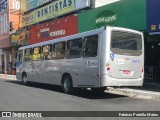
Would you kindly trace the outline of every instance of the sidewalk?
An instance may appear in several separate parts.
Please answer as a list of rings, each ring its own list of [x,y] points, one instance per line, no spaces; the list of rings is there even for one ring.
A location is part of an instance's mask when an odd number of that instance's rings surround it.
[[[144,84],[142,87],[119,87],[115,88],[111,87],[108,87],[108,91],[107,89],[106,92],[110,93],[123,95],[136,98],[147,99],[152,99],[160,101],[160,84],[156,83],[150,83],[152,82],[148,83],[149,82],[145,83]],[[16,80],[16,76],[14,75],[10,75],[0,74],[0,78],[2,78],[12,80]]]
[[[160,101],[160,84],[156,83],[158,84],[152,83],[144,83],[142,87],[123,87],[111,88],[113,87],[109,88],[110,89],[106,92],[117,94],[124,95],[136,98],[147,99],[152,99]]]
[[[9,79],[16,80],[16,76],[14,75],[2,74],[0,74],[0,78]]]

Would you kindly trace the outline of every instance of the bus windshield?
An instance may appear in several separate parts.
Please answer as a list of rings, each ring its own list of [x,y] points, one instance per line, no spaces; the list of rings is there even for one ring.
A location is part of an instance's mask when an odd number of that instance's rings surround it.
[[[132,32],[118,31],[112,31],[111,36],[111,51],[115,54],[123,55],[136,56],[140,56],[142,53],[142,36],[140,34],[130,33]]]

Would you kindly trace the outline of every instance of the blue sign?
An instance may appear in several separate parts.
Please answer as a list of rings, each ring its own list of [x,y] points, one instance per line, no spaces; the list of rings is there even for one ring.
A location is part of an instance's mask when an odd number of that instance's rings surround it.
[[[151,34],[160,34],[160,13],[159,15],[160,11],[160,0],[146,0],[147,4],[147,32],[149,32]]]

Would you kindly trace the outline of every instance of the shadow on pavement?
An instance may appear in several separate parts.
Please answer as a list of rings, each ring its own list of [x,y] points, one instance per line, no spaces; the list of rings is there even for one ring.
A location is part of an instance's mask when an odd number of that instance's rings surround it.
[[[111,99],[115,98],[128,97],[126,96],[113,94],[105,92],[101,93],[98,93],[98,94],[91,91],[92,90],[80,89],[76,89],[75,88],[74,93],[71,94],[71,95],[84,98],[89,99]],[[45,84],[39,83],[32,83],[34,82],[30,83],[27,87],[39,88],[42,89],[56,92],[63,93],[62,88],[62,87],[54,85]],[[16,80],[18,81],[8,80],[6,81],[5,82],[16,84],[21,85],[23,85],[24,86],[21,81]]]

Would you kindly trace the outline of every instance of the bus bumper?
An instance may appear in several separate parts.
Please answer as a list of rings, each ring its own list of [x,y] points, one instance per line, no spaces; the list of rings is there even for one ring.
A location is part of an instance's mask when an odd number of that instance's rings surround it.
[[[142,86],[143,84],[143,78],[133,79],[123,79],[111,78],[107,76],[103,76],[101,80],[101,86]]]

